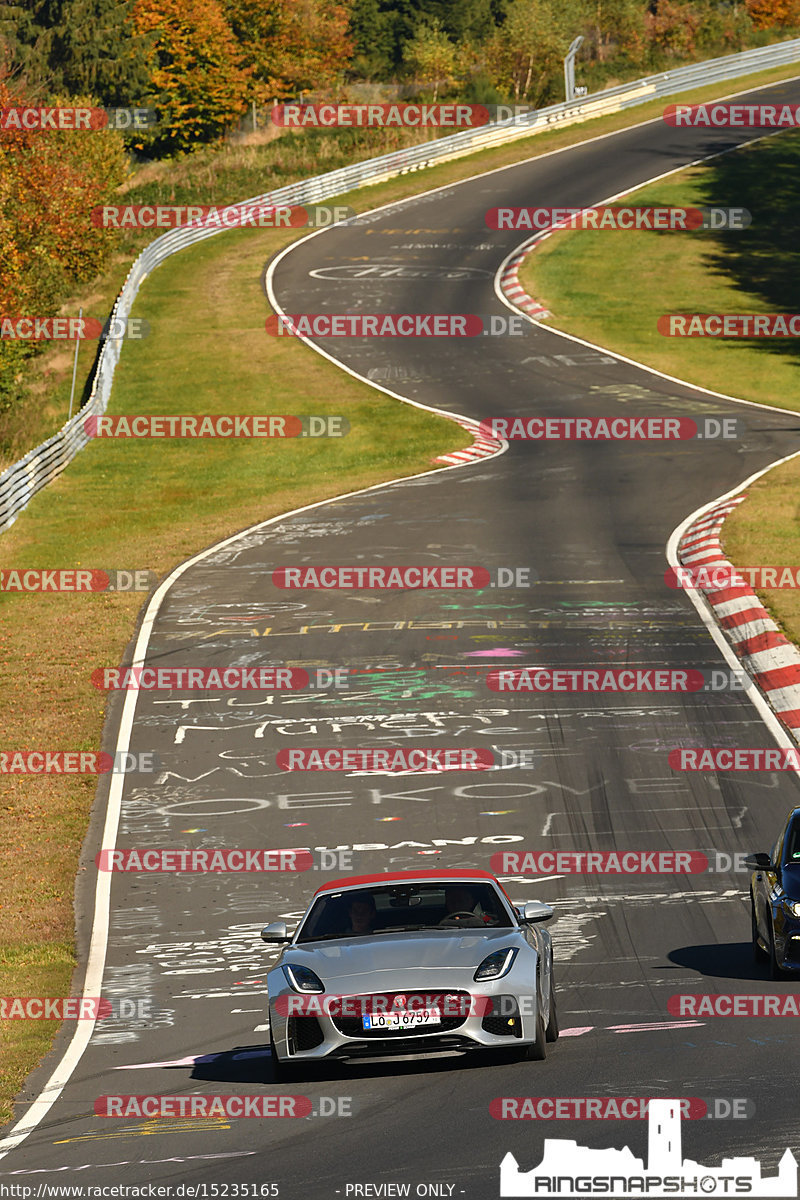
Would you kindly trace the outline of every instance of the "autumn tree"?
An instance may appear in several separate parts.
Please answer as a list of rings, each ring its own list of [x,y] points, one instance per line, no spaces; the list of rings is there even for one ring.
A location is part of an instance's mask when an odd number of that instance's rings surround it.
[[[793,26],[800,26],[800,0],[746,0],[746,6],[749,14],[756,28],[763,29],[772,27]]]
[[[0,129],[0,316],[30,315],[47,317],[54,315],[75,284],[88,281],[96,275],[107,258],[114,243],[114,233],[93,227],[87,216],[93,206],[106,202],[127,174],[127,160],[121,135],[111,131],[29,131],[7,127]],[[0,340],[0,412],[7,408],[18,393],[24,360],[38,349],[37,343]],[[0,76],[0,109],[30,105],[32,99],[11,86]],[[86,97],[73,97],[71,103],[86,103]],[[55,103],[67,103],[64,96],[52,98]]]
[[[457,48],[441,27],[437,19],[420,23],[413,38],[405,44],[404,55],[406,65],[423,87],[433,89],[433,102],[437,100],[440,88],[449,88],[455,81],[458,58]]]
[[[299,92],[323,90],[334,85],[349,63],[352,52],[352,40],[349,33],[351,5],[341,0],[225,0],[226,15],[252,78],[252,94],[260,103],[275,98],[283,99],[296,96]]]
[[[163,117],[153,136],[155,151],[185,151],[221,136],[242,114],[246,106],[251,71],[244,63],[241,51],[226,18],[221,0],[135,0],[133,12],[136,30],[149,38],[150,101]]]
[[[559,0],[512,0],[505,21],[488,46],[486,60],[488,74],[497,89],[517,101],[537,104],[552,98],[551,93],[554,88],[560,89],[559,98],[563,98],[563,59],[576,32],[580,32]]]

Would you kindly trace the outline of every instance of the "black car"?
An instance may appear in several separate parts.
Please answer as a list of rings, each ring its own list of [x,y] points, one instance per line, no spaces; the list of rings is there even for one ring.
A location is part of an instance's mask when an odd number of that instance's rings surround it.
[[[753,950],[757,959],[769,959],[771,978],[777,979],[789,977],[800,972],[800,808],[795,808],[790,813],[771,853],[754,853],[745,859],[745,865],[753,868],[750,887]]]

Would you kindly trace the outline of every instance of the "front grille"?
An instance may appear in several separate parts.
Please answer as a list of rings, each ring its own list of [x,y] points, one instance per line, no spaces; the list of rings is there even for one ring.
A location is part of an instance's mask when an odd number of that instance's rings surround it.
[[[347,1037],[362,1039],[387,1039],[396,1040],[406,1038],[431,1037],[457,1029],[463,1024],[470,1012],[470,994],[464,990],[444,993],[383,993],[375,997],[357,997],[358,1003],[354,1005],[358,1015],[330,1015],[336,1029]],[[361,1000],[366,1012],[391,1012],[394,1007],[405,1008],[439,1007],[443,1013],[439,1024],[391,1029],[364,1029],[361,1012]],[[399,995],[405,996],[406,1002],[395,1006],[395,998]]]
[[[796,962],[800,963],[800,938],[795,936],[786,939],[785,946],[785,960],[791,962]]]
[[[344,1044],[332,1053],[331,1057],[353,1059],[409,1054],[435,1053],[439,1052],[480,1050],[485,1048],[469,1037],[455,1033],[438,1036],[429,1036],[423,1041],[406,1036],[397,1039],[389,1038],[376,1039],[369,1041],[353,1041]]]
[[[296,1016],[289,1018],[287,1028],[287,1039],[291,1052],[300,1052],[313,1049],[321,1044],[325,1039],[317,1017],[312,1015],[305,1016]]]
[[[497,1036],[521,1038],[522,1034],[522,1024],[516,999],[510,996],[497,996],[492,998],[492,1009],[483,1017],[482,1028],[485,1032]]]

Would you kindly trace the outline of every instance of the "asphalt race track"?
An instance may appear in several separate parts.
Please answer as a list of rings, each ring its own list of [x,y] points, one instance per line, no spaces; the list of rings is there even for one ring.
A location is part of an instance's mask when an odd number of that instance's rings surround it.
[[[571,1138],[594,1148],[625,1146],[646,1158],[646,1121],[498,1121],[489,1112],[494,1097],[673,1096],[748,1100],[747,1119],[683,1122],[684,1155],[713,1167],[724,1157],[756,1155],[771,1175],[787,1145],[797,1151],[800,1108],[793,1066],[796,1034],[789,1018],[677,1020],[667,1009],[673,993],[792,991],[793,983],[772,983],[751,956],[746,874],[510,876],[512,896],[552,901],[562,1037],[541,1064],[452,1056],[326,1068],[299,1085],[275,1085],[271,1074],[263,981],[274,956],[257,937],[266,920],[298,917],[317,882],[338,874],[436,866],[488,868],[499,850],[701,850],[713,855],[767,849],[800,793],[793,773],[673,773],[666,759],[672,746],[773,746],[771,735],[747,695],[728,691],[681,694],[497,694],[486,687],[486,670],[504,665],[723,668],[724,661],[687,596],[664,586],[666,540],[687,515],[778,458],[800,449],[798,418],[729,403],[641,370],[536,326],[523,336],[464,339],[329,339],[320,345],[353,370],[411,399],[479,419],[495,416],[736,416],[741,436],[729,442],[514,442],[497,457],[324,504],[245,533],[196,560],[169,590],[154,623],[146,660],[158,666],[293,666],[358,669],[347,690],[304,693],[140,693],[130,749],[157,753],[163,770],[125,783],[118,845],[137,848],[310,847],[326,874],[114,874],[104,996],[151,1002],[153,1017],[100,1022],[66,1087],[35,1130],[0,1160],[1,1185],[185,1184],[185,1195],[237,1195],[210,1185],[276,1184],[285,1200],[388,1194],[351,1185],[411,1184],[410,1194],[497,1198],[500,1160],[510,1149],[525,1170],[540,1162],[544,1137]],[[747,130],[677,130],[655,122],[394,205],[363,223],[308,238],[277,264],[272,285],[285,312],[509,313],[493,292],[496,268],[525,235],[487,230],[483,214],[494,205],[589,205],[752,136]],[[280,771],[274,756],[289,748],[405,746],[533,751],[533,768],[407,776]],[[273,569],[328,564],[529,567],[534,586],[470,591],[297,591],[273,586]],[[107,1119],[94,1114],[95,1099],[105,1095],[265,1094],[310,1096],[316,1114],[299,1119]],[[102,811],[89,833],[79,891],[82,951],[88,947]],[[66,1032],[43,1069],[29,1080],[19,1112],[36,1096],[68,1044]],[[751,93],[767,101],[800,102],[800,81]],[[109,710],[105,748],[114,746],[123,703],[117,695]],[[628,280],[630,299],[658,280]]]

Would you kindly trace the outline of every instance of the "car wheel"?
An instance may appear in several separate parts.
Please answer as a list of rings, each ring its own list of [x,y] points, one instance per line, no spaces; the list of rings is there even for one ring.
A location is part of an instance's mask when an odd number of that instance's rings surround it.
[[[779,980],[787,978],[778,961],[777,958],[773,925],[770,921],[769,932],[769,954],[770,976],[772,980]]]
[[[546,1033],[546,1042],[553,1043],[557,1041],[559,1036],[559,1027],[555,987],[551,971],[549,1012],[549,1018]]]
[[[753,955],[756,961],[761,962],[765,961],[769,957],[760,942],[757,925],[754,901],[751,893],[751,931]]]
[[[271,1026],[270,1029],[270,1043],[269,1041],[271,1056],[273,1080],[278,1083],[294,1081],[299,1078],[299,1072],[297,1064],[287,1062],[278,1058]]]
[[[546,1052],[547,1036],[542,1011],[541,1004],[537,1003],[536,1032],[536,1040],[532,1043],[522,1048],[522,1059],[529,1061],[542,1061],[546,1059]]]

